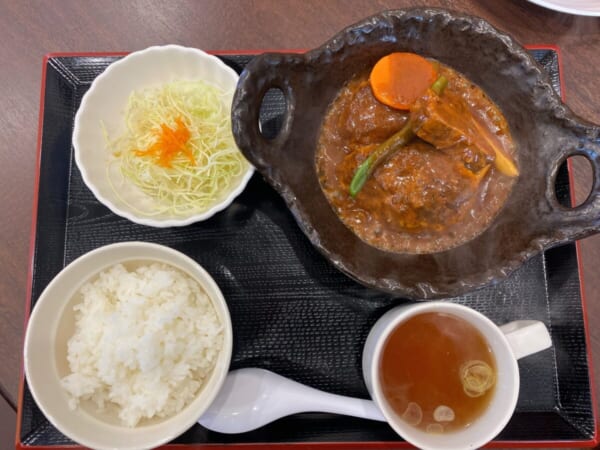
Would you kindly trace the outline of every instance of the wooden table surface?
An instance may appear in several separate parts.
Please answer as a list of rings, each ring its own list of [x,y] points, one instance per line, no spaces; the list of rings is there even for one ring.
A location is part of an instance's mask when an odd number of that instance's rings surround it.
[[[28,279],[30,232],[36,163],[36,146],[42,59],[49,52],[133,51],[152,45],[172,43],[212,50],[243,49],[298,49],[318,46],[342,28],[367,16],[386,9],[414,6],[441,6],[478,15],[511,34],[522,44],[558,44],[562,51],[562,66],[568,106],[585,119],[600,124],[600,19],[569,15],[547,10],[523,0],[338,1],[328,0],[270,0],[256,1],[214,0],[192,1],[26,1],[0,0],[0,156],[0,267],[0,432],[0,448],[12,448],[19,379],[22,365],[21,351],[24,328],[24,309]],[[590,237],[580,242],[593,359],[600,361],[600,315],[600,237]],[[591,173],[585,162],[577,161],[575,165],[576,192],[581,201],[589,190]],[[600,389],[600,379],[595,375],[595,386]]]

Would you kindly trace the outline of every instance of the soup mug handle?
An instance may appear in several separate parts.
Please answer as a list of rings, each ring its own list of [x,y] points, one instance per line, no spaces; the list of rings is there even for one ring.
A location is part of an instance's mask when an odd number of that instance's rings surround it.
[[[253,59],[241,74],[233,100],[232,109],[232,130],[238,146],[241,150],[252,149],[252,158],[251,162],[258,168],[268,170],[273,166],[273,159],[284,146],[291,131],[295,108],[295,89],[293,85],[294,73],[302,71],[301,55],[291,54],[268,53]],[[260,112],[265,94],[271,89],[278,89],[282,92],[285,99],[285,109],[283,123],[276,136],[272,139],[266,138],[260,130]]]
[[[550,335],[547,328],[542,322],[534,320],[518,320],[506,324],[499,327],[502,332],[505,336],[511,348],[516,359],[525,357],[551,347],[552,343]]]
[[[567,133],[562,131],[559,154],[552,167],[550,181],[547,190],[547,198],[551,206],[550,223],[553,229],[561,231],[562,237],[559,241],[576,240],[600,231],[600,127],[577,122],[582,119],[573,119],[567,128]],[[581,205],[571,208],[562,205],[558,202],[554,188],[555,182],[559,167],[570,157],[578,155],[585,157],[590,163],[592,167],[592,185],[589,195]]]

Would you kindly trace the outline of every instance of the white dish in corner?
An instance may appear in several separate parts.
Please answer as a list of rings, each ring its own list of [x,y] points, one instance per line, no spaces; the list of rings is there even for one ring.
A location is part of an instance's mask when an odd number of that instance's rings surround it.
[[[590,16],[600,16],[600,0],[527,0],[530,2],[546,8],[565,13],[577,15]]]

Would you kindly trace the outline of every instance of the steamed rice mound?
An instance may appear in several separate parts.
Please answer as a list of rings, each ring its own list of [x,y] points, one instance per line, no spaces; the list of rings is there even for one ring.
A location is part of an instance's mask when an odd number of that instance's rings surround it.
[[[62,385],[70,396],[69,405],[74,410],[81,400],[92,400],[101,411],[112,403],[117,406],[119,418],[127,426],[134,427],[144,418],[172,416],[190,403],[212,371],[223,342],[222,327],[211,302],[197,282],[182,272],[166,264],[154,263],[130,271],[121,264],[117,264],[102,272],[94,281],[86,283],[80,290],[82,301],[74,307],[76,314],[76,330],[68,343],[68,360],[71,373],[62,379]]]

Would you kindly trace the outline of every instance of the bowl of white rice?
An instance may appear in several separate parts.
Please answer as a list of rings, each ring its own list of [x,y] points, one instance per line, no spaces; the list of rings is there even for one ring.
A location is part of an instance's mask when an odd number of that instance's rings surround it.
[[[170,441],[194,425],[215,398],[229,369],[232,347],[232,331],[230,315],[221,291],[208,273],[192,259],[177,251],[161,245],[139,242],[126,242],[101,247],[78,258],[63,269],[48,285],[35,304],[27,325],[24,349],[24,366],[28,386],[39,408],[59,431],[79,444],[96,449],[129,449],[152,448]]]

